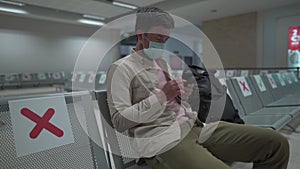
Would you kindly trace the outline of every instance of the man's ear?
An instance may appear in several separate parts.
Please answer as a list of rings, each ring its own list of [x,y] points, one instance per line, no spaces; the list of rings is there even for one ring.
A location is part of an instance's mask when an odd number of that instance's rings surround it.
[[[137,34],[137,37],[138,41],[143,41],[143,35],[141,34]]]

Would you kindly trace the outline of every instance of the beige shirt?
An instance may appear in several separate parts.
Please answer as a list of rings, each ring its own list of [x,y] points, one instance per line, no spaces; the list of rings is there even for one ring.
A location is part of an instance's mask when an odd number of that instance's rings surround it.
[[[152,61],[140,56],[133,52],[132,54],[115,62],[111,65],[107,74],[107,99],[112,119],[112,122],[117,130],[121,132],[128,130],[129,135],[134,138],[132,144],[136,151],[140,157],[152,157],[163,151],[169,150],[167,149],[176,144],[187,132],[183,133],[182,128],[176,118],[176,113],[166,106],[166,104],[161,105],[156,96],[153,92],[160,90],[156,88],[158,81],[155,71],[152,65]],[[182,106],[189,120],[187,122],[189,127],[191,128],[196,118],[197,113],[192,111],[189,105],[183,101],[181,106]],[[156,61],[161,67],[166,68],[170,75],[170,68],[163,59],[157,59]]]

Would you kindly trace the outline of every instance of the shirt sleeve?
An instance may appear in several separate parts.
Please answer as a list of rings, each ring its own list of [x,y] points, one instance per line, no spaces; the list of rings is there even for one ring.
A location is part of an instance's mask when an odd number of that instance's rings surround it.
[[[190,104],[186,101],[182,101],[181,103],[181,107],[184,107],[182,108],[186,111],[184,111],[187,117],[191,118],[189,119],[194,119],[194,121],[197,117],[197,112],[193,111]],[[175,78],[172,73],[172,69],[171,69],[170,65],[163,60],[162,62],[165,62],[163,63],[167,66],[166,67],[171,79],[175,79]]]
[[[132,104],[131,100],[132,95],[131,94],[131,89],[130,85],[133,78],[133,75],[121,65],[113,64],[109,69],[107,75],[107,99],[112,119],[112,123],[113,123],[117,130],[121,132],[129,129],[142,123],[147,123],[156,120],[161,114],[164,111],[165,105],[161,105],[157,98],[155,94],[151,93],[149,97],[135,104]]]

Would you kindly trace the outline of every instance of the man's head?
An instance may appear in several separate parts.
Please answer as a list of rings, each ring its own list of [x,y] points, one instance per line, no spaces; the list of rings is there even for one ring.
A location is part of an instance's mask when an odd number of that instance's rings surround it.
[[[174,21],[172,17],[166,12],[158,8],[154,7],[143,7],[139,9],[138,8],[137,15],[135,29],[138,34],[138,31],[148,32],[151,27],[160,26],[161,26],[168,29],[173,29],[174,27]]]
[[[138,37],[137,50],[140,50],[149,48],[150,43],[153,42],[162,43],[164,44],[168,39],[171,31],[174,27],[174,19],[166,12],[158,8],[154,7],[142,7],[144,8],[140,8],[137,12],[136,25],[135,27],[137,36]]]

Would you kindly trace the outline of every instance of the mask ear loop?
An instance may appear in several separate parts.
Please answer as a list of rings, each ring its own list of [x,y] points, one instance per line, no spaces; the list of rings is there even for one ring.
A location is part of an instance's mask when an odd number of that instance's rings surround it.
[[[144,33],[143,36],[144,34],[143,38],[144,36],[143,41],[144,43],[146,39],[150,44],[151,40],[147,37],[148,33]],[[144,45],[143,48],[144,50]]]

